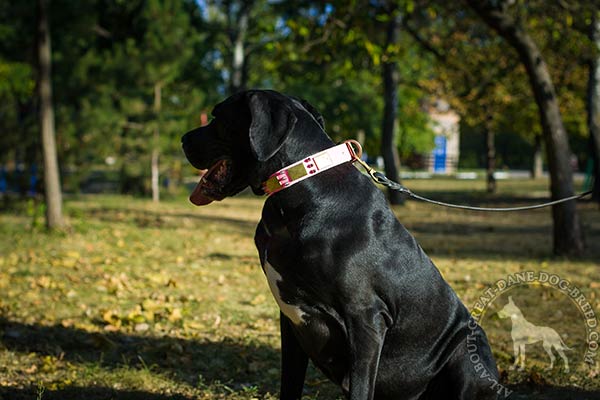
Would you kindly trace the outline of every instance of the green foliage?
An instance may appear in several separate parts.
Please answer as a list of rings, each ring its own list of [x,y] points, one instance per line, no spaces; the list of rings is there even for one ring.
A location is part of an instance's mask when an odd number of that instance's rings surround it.
[[[480,132],[489,115],[497,135],[520,135],[530,144],[541,129],[526,75],[512,50],[460,4],[431,0],[357,2],[296,0],[283,2],[260,0],[253,1],[129,0],[52,0],[50,11],[53,54],[53,81],[59,157],[66,190],[77,191],[93,170],[117,175],[123,191],[145,193],[149,190],[150,152],[155,146],[160,149],[161,176],[179,183],[184,163],[178,141],[182,133],[199,124],[200,115],[226,96],[231,87],[235,43],[241,31],[241,10],[248,10],[248,23],[243,40],[245,86],[271,88],[307,99],[325,116],[328,133],[337,141],[352,137],[363,137],[368,155],[379,155],[383,108],[382,63],[395,60],[399,68],[398,151],[405,160],[415,153],[428,153],[433,145],[433,135],[423,104],[440,97],[450,102],[469,132]],[[37,162],[41,160],[37,127],[35,31],[36,8],[23,2],[0,2],[0,162],[14,161]],[[593,9],[579,2],[554,4],[537,1],[513,4],[548,59],[574,152],[582,159],[586,157],[585,87],[587,80],[586,60],[596,52],[585,34]],[[391,15],[400,15],[403,21],[397,45],[385,47],[385,27]],[[154,90],[161,88],[161,112],[155,110]],[[157,144],[152,137],[157,127],[161,135]],[[464,156],[479,160],[479,153]],[[477,140],[475,135],[464,139]]]
[[[31,219],[30,228],[32,230],[41,230],[45,226],[44,215],[46,208],[44,203],[39,202],[32,198],[27,200],[26,207],[26,215]]]
[[[19,62],[7,62],[0,59],[0,96],[8,100],[12,97],[14,101],[22,101],[31,96],[34,90],[34,83],[32,69],[28,64]]]
[[[31,137],[31,127],[37,118],[30,114],[32,110],[30,99],[34,96],[35,84],[35,77],[31,60],[32,42],[31,26],[26,21],[32,17],[32,9],[26,3],[2,1],[0,5],[0,141],[0,162],[5,162],[11,149],[20,148],[24,151],[37,141]]]
[[[505,138],[520,136],[531,150],[535,136],[541,134],[539,115],[525,69],[520,65],[516,52],[497,35],[484,25],[474,13],[462,5],[432,0],[423,2],[405,22],[413,37],[419,41],[424,54],[432,55],[433,78],[428,84],[430,89],[444,96],[461,115],[464,135],[463,140],[473,140],[482,142],[486,124],[499,136]],[[585,34],[591,10],[591,4],[575,2],[569,5],[539,1],[517,2],[511,5],[541,48],[556,86],[564,124],[569,134],[573,149],[580,159],[585,159],[587,153],[585,138],[587,134],[585,102],[587,78],[586,59],[595,52]],[[516,140],[509,140],[517,156],[507,164],[512,167],[523,167],[531,155],[521,154],[524,149]],[[461,153],[461,157],[484,160],[483,147],[475,143],[466,146],[479,149],[474,152]],[[481,140],[470,134],[474,132],[480,132]],[[499,160],[499,166],[508,160]]]
[[[24,103],[33,96],[35,84],[31,67],[27,63],[6,61],[0,58],[0,129],[3,133],[0,137],[0,161],[6,158],[8,150],[17,147],[22,139],[21,135],[22,131],[22,124],[21,120],[23,116],[20,110]]]
[[[197,123],[200,110],[209,106],[207,99],[210,90],[204,81],[198,83],[196,71],[202,69],[201,61],[196,55],[208,52],[207,44],[202,41],[203,35],[192,24],[193,10],[191,3],[174,0],[164,0],[122,2],[98,0],[75,2],[55,0],[49,10],[52,38],[53,80],[59,159],[63,171],[68,171],[63,180],[66,190],[76,191],[91,169],[108,168],[120,172],[123,191],[147,192],[151,149],[157,144],[161,150],[161,168],[163,175],[178,180],[181,167],[180,135]],[[35,8],[2,2],[0,6],[0,38],[10,40],[0,46],[0,129],[8,134],[0,135],[0,160],[21,158],[21,154],[29,154],[28,163],[40,158],[38,150],[28,151],[37,141],[36,123],[35,62],[32,51],[35,40]],[[154,90],[157,85],[162,89],[160,113],[156,113],[154,105]],[[150,139],[157,125],[161,131],[160,142],[156,144]],[[104,165],[107,157],[115,161],[111,166]]]
[[[148,1],[133,6],[129,3],[114,4],[97,15],[98,21],[106,21],[102,29],[111,40],[105,43],[102,37],[99,46],[86,48],[72,69],[74,79],[78,80],[74,87],[82,91],[82,95],[77,99],[75,108],[70,104],[65,104],[65,111],[58,107],[57,120],[66,141],[62,159],[79,172],[85,172],[85,165],[89,162],[102,163],[110,156],[115,162],[113,167],[121,172],[122,191],[142,193],[149,191],[148,182],[151,150],[155,144],[152,139],[153,130],[158,126],[161,134],[159,145],[164,158],[161,163],[163,173],[170,174],[174,161],[179,158],[178,138],[191,124],[190,119],[196,116],[204,96],[185,79],[183,73],[188,64],[194,63],[193,54],[201,36],[192,29],[189,14],[180,1]],[[161,86],[161,110],[158,115],[154,109],[154,86]],[[127,19],[134,29],[122,31],[123,27],[116,24]]]
[[[389,16],[386,10],[370,5],[335,1],[330,3],[306,2],[292,3],[283,11],[286,27],[291,33],[283,40],[274,45],[277,63],[272,63],[271,70],[279,87],[290,93],[307,99],[325,116],[328,133],[336,140],[365,135],[364,147],[368,154],[374,156],[380,153],[381,124],[383,112],[383,91],[381,73],[381,60],[394,59],[398,61],[401,79],[398,114],[399,126],[398,134],[399,152],[404,157],[417,153],[427,153],[433,146],[433,133],[422,103],[430,95],[423,88],[422,82],[428,79],[431,70],[426,59],[418,54],[416,44],[403,32],[399,46],[383,49],[385,22]],[[405,6],[411,8],[410,1]]]

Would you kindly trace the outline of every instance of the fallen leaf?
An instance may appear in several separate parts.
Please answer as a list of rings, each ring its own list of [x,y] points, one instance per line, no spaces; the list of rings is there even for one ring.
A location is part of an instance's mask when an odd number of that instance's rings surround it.
[[[182,313],[180,308],[173,308],[173,309],[168,317],[169,321],[174,322],[180,320],[182,317]]]
[[[104,325],[104,330],[108,332],[115,332],[119,331],[120,328],[114,325],[110,324],[105,326]]]
[[[145,323],[139,323],[134,326],[134,330],[137,332],[143,332],[147,331],[150,327],[149,324]]]
[[[28,374],[32,374],[36,372],[37,372],[38,368],[36,364],[32,365],[28,368],[23,371]]]
[[[264,303],[266,300],[266,296],[263,294],[259,294],[249,303],[252,305],[258,305]]]

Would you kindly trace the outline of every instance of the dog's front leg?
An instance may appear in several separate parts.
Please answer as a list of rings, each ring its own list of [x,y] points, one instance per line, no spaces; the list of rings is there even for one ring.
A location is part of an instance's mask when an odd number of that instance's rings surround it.
[[[350,348],[352,353],[351,358],[350,378],[349,387],[350,400],[372,400],[374,396],[375,386],[379,363],[380,356],[387,328],[382,318],[377,315],[367,319],[363,316],[352,318],[347,322]]]
[[[308,357],[301,347],[299,342],[292,330],[291,321],[280,312],[281,349],[281,373],[280,400],[299,400],[302,394],[308,361]]]

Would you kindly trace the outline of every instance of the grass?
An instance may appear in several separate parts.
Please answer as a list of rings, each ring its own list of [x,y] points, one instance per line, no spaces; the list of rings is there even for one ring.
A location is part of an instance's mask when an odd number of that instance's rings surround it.
[[[260,269],[252,238],[264,199],[242,196],[201,208],[192,207],[183,196],[155,205],[146,200],[119,196],[83,196],[70,198],[64,207],[71,227],[65,232],[49,234],[40,229],[39,206],[18,204],[0,213],[0,399],[269,399],[277,397],[279,373],[278,310]],[[596,205],[580,202],[579,209],[589,249],[584,257],[576,259],[551,257],[551,215],[549,209],[509,214],[476,213],[444,209],[414,202],[395,209],[400,220],[416,237],[467,306],[472,306],[488,286],[511,274],[526,270],[555,272],[579,287],[599,315],[600,216]],[[488,334],[505,383],[518,392],[511,398],[583,399],[600,397],[599,371],[581,362],[586,340],[582,315],[568,298],[556,290],[533,284],[505,293],[490,306],[482,323]],[[546,181],[500,181],[498,195],[486,195],[483,181],[416,180],[407,182],[413,191],[439,199],[481,205],[529,204],[547,195]],[[565,372],[561,362],[551,371],[546,371],[548,360],[540,344],[528,346],[525,371],[509,370],[513,360],[510,322],[498,318],[496,313],[510,294],[533,324],[554,327],[573,350],[569,354],[571,372]],[[328,383],[318,371],[310,370],[305,391],[307,399],[332,399],[340,396],[339,389]]]

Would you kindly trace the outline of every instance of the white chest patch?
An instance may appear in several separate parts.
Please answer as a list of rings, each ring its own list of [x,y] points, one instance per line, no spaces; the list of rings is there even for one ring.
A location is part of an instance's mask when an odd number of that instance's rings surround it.
[[[281,297],[279,287],[277,283],[283,281],[282,276],[265,260],[264,270],[270,289],[280,309],[284,315],[292,321],[295,325],[299,325],[305,323],[305,318],[306,313],[301,310],[299,306],[286,303]]]

